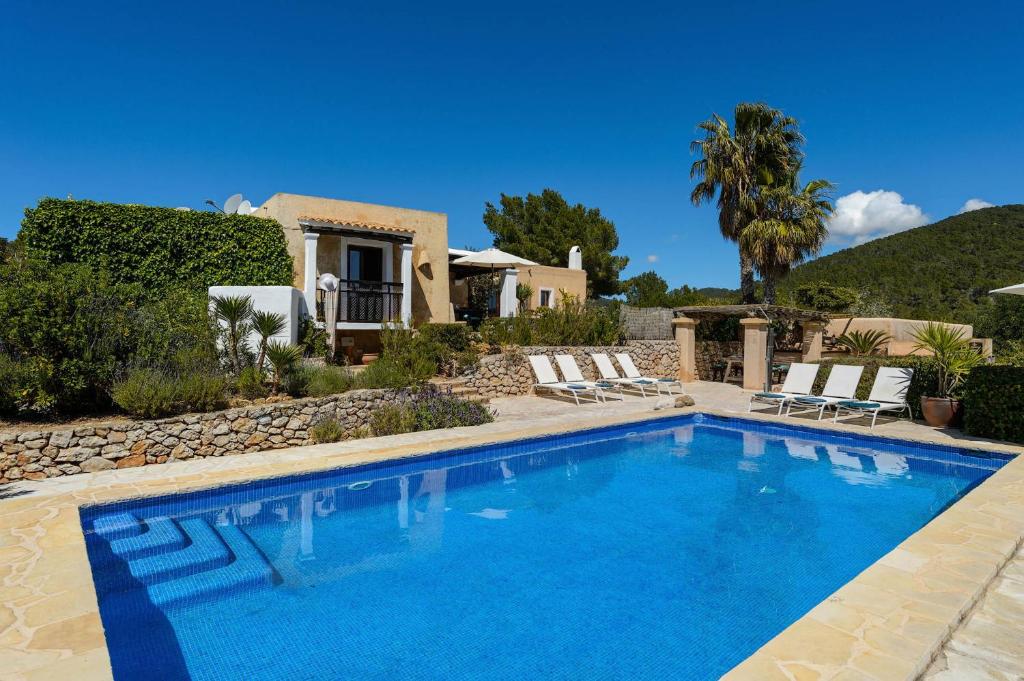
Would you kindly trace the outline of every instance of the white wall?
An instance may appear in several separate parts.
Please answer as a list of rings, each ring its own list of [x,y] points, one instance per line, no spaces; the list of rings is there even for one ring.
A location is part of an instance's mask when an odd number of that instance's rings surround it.
[[[298,342],[298,328],[301,315],[304,310],[303,292],[291,286],[213,286],[208,289],[209,296],[250,296],[254,310],[270,312],[285,315],[286,325],[284,333],[270,339],[293,344]],[[257,348],[259,339],[255,333],[251,333],[248,340],[250,347]]]

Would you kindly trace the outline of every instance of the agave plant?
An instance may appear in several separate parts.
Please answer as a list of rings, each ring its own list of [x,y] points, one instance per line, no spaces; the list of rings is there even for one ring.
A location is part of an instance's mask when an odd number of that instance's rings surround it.
[[[836,340],[837,344],[843,347],[854,356],[861,356],[879,354],[882,347],[892,340],[891,336],[879,330],[855,331],[841,334]]]
[[[266,357],[273,369],[272,386],[273,393],[277,393],[282,379],[301,361],[303,354],[302,346],[292,345],[278,341],[269,341],[267,344]]]
[[[253,311],[251,298],[247,296],[215,296],[212,298],[214,318],[226,325],[226,336],[225,343],[231,364],[232,371],[237,374],[241,369],[241,352],[250,328],[249,321]]]
[[[254,311],[251,316],[251,326],[260,338],[256,367],[258,371],[263,372],[268,343],[271,337],[281,334],[285,330],[287,323],[284,315],[265,311]]]
[[[972,348],[963,331],[948,325],[930,322],[917,329],[913,335],[916,342],[914,350],[926,350],[934,355],[938,368],[937,397],[948,398],[955,392],[971,369],[983,362],[982,356]]]

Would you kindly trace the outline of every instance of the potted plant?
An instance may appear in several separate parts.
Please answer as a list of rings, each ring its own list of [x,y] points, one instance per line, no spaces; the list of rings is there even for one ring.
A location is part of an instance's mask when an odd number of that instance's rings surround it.
[[[922,394],[921,401],[922,413],[926,422],[931,426],[942,427],[958,424],[962,417],[961,401],[956,397],[958,390],[969,371],[983,362],[981,355],[972,349],[968,339],[964,337],[963,331],[947,325],[930,322],[919,328],[913,333],[916,343],[915,350],[926,350],[934,355],[938,375],[935,395]]]

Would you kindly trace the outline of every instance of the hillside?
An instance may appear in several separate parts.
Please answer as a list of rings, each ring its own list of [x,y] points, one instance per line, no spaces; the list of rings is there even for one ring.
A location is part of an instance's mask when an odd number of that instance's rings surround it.
[[[868,288],[885,298],[897,316],[910,318],[967,321],[974,319],[978,304],[986,302],[988,290],[1024,281],[1024,205],[1008,205],[974,211],[950,217],[930,225],[892,235],[822,257],[795,268],[780,286],[780,291],[789,292],[802,284],[822,281],[858,289]]]

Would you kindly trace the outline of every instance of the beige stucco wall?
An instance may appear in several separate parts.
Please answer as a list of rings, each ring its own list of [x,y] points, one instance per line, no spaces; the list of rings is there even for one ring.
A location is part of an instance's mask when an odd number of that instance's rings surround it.
[[[413,288],[413,323],[450,321],[448,264],[447,215],[440,213],[319,197],[282,193],[278,193],[269,198],[256,212],[256,216],[274,218],[283,225],[289,252],[294,260],[293,283],[298,288],[303,288],[305,259],[303,235],[298,222],[299,215],[337,220],[375,223],[413,231],[413,265],[415,276]],[[323,234],[318,240],[317,259],[317,273],[330,272],[337,274],[341,255],[339,238]],[[396,244],[394,248],[394,275],[396,282],[399,277],[399,250]]]
[[[916,343],[913,337],[914,332],[928,323],[927,321],[892,318],[834,318],[828,323],[827,330],[829,334],[836,336],[852,331],[859,331],[878,330],[892,337],[886,348],[886,354],[893,355],[903,355],[914,354],[914,347]],[[973,329],[972,325],[954,324],[944,324],[962,331],[965,338],[973,338]],[[920,352],[916,354],[928,354]]]
[[[519,266],[518,282],[530,286],[533,290],[529,306],[530,310],[539,307],[540,289],[545,288],[554,290],[554,305],[560,305],[564,292],[575,296],[582,300],[586,299],[586,270],[574,270],[565,268],[537,265],[533,266]]]

